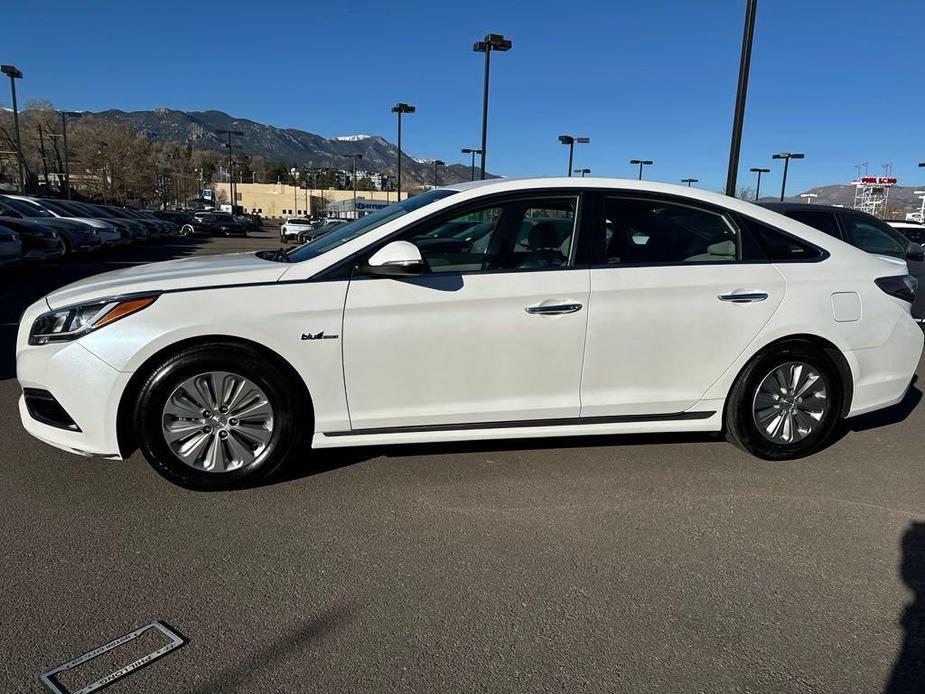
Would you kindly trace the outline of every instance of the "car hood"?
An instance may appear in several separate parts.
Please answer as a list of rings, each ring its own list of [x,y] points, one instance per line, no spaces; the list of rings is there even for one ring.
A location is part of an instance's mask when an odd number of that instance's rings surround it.
[[[74,230],[88,232],[94,232],[93,227],[88,223],[72,218],[46,217],[33,217],[28,220],[22,221],[31,221],[35,223],[49,228]]]
[[[228,255],[200,256],[136,266],[93,276],[66,286],[48,295],[46,299],[50,307],[54,309],[73,304],[102,298],[139,292],[198,288],[260,282],[275,282],[290,265],[261,259],[253,253],[237,253]]]

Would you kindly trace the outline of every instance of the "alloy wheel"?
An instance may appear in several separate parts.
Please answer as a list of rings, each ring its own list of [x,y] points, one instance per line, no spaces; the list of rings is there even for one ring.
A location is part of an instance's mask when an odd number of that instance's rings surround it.
[[[173,391],[164,406],[162,416],[162,434],[171,451],[180,461],[198,470],[215,473],[229,472],[251,464],[267,450],[273,434],[274,410],[267,396],[261,388],[245,377],[230,372],[214,371],[196,375],[183,381]]]
[[[804,439],[816,430],[828,412],[829,402],[826,380],[818,370],[806,362],[792,361],[776,367],[762,380],[756,392],[753,403],[753,420],[762,436],[773,443],[786,445],[796,443]]]

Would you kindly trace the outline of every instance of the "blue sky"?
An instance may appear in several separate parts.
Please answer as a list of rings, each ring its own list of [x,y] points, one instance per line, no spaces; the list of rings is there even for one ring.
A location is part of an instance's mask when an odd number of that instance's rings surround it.
[[[720,190],[724,184],[745,0],[662,0],[553,3],[533,1],[294,3],[223,2],[51,2],[10,4],[3,10],[4,33],[0,61],[22,68],[21,100],[44,98],[69,109],[219,109],[240,117],[329,136],[359,133],[381,134],[394,141],[393,102],[413,102],[419,111],[407,119],[403,145],[411,155],[463,162],[459,147],[479,145],[482,56],[471,51],[472,42],[488,32],[503,33],[515,42],[512,51],[493,58],[488,168],[507,176],[560,175],[566,170],[566,150],[556,139],[562,133],[591,136],[592,144],[577,147],[575,164],[607,176],[633,176],[629,158],[654,159],[646,177],[671,182],[690,176],[701,179],[700,186]],[[852,179],[856,162],[869,161],[872,174],[891,161],[902,185],[925,184],[925,170],[915,168],[925,157],[925,3],[908,0],[760,0],[739,181],[753,184],[752,165],[773,168],[761,185],[767,192],[780,185],[779,165],[769,155],[782,150],[806,152],[807,158],[791,167],[788,192]]]

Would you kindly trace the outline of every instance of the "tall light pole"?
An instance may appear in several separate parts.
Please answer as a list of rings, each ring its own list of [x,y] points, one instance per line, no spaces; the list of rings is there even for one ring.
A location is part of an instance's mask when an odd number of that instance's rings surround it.
[[[649,165],[653,165],[655,163],[651,160],[644,160],[634,159],[629,162],[633,165],[638,165],[639,168],[638,173],[638,180],[642,180],[643,166]]]
[[[228,159],[229,173],[229,191],[231,196],[232,212],[234,215],[237,201],[236,194],[236,189],[234,181],[233,170],[232,147],[233,147],[232,136],[238,136],[243,137],[244,133],[240,131],[221,129],[217,129],[215,134],[227,136]]]
[[[484,70],[483,95],[481,140],[481,152],[480,179],[484,181],[486,170],[487,134],[487,126],[489,91],[490,65],[490,56],[492,51],[506,52],[512,48],[512,41],[504,38],[502,34],[487,34],[483,40],[476,42],[473,46],[474,52],[481,52],[485,53]]]
[[[363,159],[363,154],[349,154],[346,156],[352,159],[352,173],[353,195],[354,219],[359,218],[357,207],[357,198],[356,175],[356,162]]]
[[[780,159],[784,160],[784,167],[780,197],[780,201],[783,201],[785,196],[785,190],[789,165],[789,161],[792,159],[802,159],[806,156],[801,153],[796,153],[785,152],[772,155],[772,159],[776,160]]]
[[[70,200],[72,196],[69,169],[69,155],[67,129],[67,123],[69,118],[79,118],[82,114],[79,112],[61,110],[63,143],[65,164],[65,172],[66,190],[67,198]]]
[[[751,167],[750,171],[757,174],[757,182],[755,196],[755,201],[759,201],[761,180],[762,174],[771,172],[769,168]]]
[[[559,142],[564,145],[568,145],[569,149],[567,175],[572,176],[573,156],[574,146],[576,143],[585,144],[590,142],[590,138],[586,137],[578,137],[567,135],[560,135],[558,138]]]
[[[462,148],[461,152],[465,154],[471,154],[470,176],[470,180],[473,181],[475,180],[475,154],[481,154],[482,149],[478,148]]]
[[[437,159],[433,161],[434,184],[434,188],[438,187],[438,166],[445,166],[445,162],[441,160]]]
[[[574,173],[576,173],[580,174],[582,178],[586,176],[586,174],[592,173],[590,168],[580,168],[578,169],[574,169]]]
[[[686,178],[681,180],[682,183],[686,183],[688,187],[691,187],[693,182],[694,183],[699,182],[699,179],[693,178]]]
[[[392,107],[391,111],[397,115],[397,202],[401,202],[401,168],[402,146],[402,114],[415,113],[416,107],[402,102],[399,102]]]
[[[11,91],[17,154],[18,174],[21,194],[25,194],[25,184],[23,158],[20,134],[17,99],[16,93],[15,80],[23,78],[23,74],[19,69],[12,65],[1,65],[0,71],[10,78]]]
[[[743,124],[755,22],[757,0],[746,0],[746,10],[740,61],[736,98],[726,185],[726,196],[735,197]]]

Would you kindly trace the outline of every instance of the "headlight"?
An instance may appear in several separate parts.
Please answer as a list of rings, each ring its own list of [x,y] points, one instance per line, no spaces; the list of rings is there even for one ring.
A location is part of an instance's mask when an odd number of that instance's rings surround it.
[[[29,345],[41,345],[57,341],[70,341],[141,310],[152,304],[160,294],[135,295],[89,302],[51,311],[41,315],[35,320],[30,330]]]

